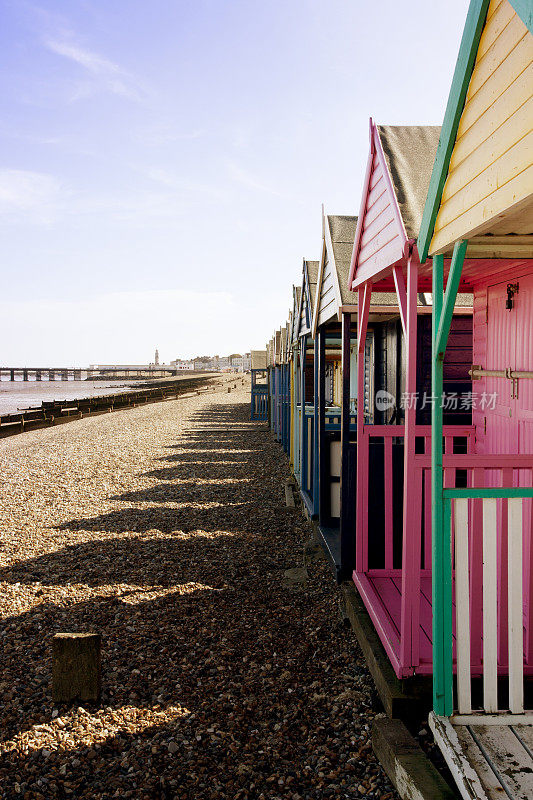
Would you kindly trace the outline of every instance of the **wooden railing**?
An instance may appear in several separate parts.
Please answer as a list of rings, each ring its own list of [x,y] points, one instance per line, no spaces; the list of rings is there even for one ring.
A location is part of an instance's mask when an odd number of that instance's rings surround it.
[[[419,639],[421,576],[431,574],[431,426],[415,426],[415,454],[412,459],[413,468],[409,474],[411,506],[408,517],[403,514],[404,478],[403,474],[405,429],[403,425],[365,425],[358,441],[358,464],[363,466],[358,473],[356,560],[355,581],[364,598],[368,587],[367,576],[373,577],[401,575],[400,651],[392,643],[392,632],[387,624],[376,626],[399,678],[412,675],[420,663],[420,643]],[[448,486],[468,485],[466,472],[460,468],[457,459],[470,454],[474,446],[474,427],[445,425],[443,438],[448,467],[445,474]]]
[[[403,484],[403,474],[398,472],[394,465],[393,446],[399,446],[403,449],[405,430],[404,425],[364,425],[363,436],[358,443],[358,448],[364,448],[363,463],[370,467],[370,449],[372,444],[383,445],[383,497],[376,500],[383,507],[384,523],[384,537],[383,562],[375,567],[391,570],[395,567],[400,567],[402,563],[394,564],[394,497],[398,490],[398,480]],[[416,458],[416,474],[409,476],[418,488],[417,497],[417,506],[420,510],[421,529],[418,533],[419,540],[423,545],[423,568],[431,569],[431,488],[429,479],[424,481],[423,472],[431,467],[431,425],[416,426],[415,440],[417,453]],[[474,430],[472,426],[446,426],[444,430],[444,440],[445,452],[450,455],[459,450],[466,454],[472,451]],[[359,544],[362,571],[368,571],[368,515],[363,513],[361,520],[363,524],[363,536]],[[366,497],[373,488],[369,484],[372,476],[363,474],[360,478],[366,482]],[[456,480],[456,469],[447,472],[447,480]],[[409,531],[406,535],[414,537],[414,531]],[[425,512],[422,517],[422,506]]]
[[[454,458],[454,468],[466,469],[469,475],[468,488],[444,488],[444,532],[449,538],[450,548],[444,542],[445,550],[451,554],[447,570],[450,581],[455,577],[455,627],[457,674],[457,708],[459,716],[475,713],[496,714],[506,710],[512,714],[524,714],[524,666],[533,666],[533,634],[531,627],[530,603],[533,598],[531,566],[531,509],[533,466],[533,456],[508,455],[498,456],[477,455]],[[437,633],[453,620],[449,601],[438,592],[435,596],[434,617]],[[446,670],[448,674],[436,677],[439,684],[451,687],[453,663],[450,656],[445,664],[435,664],[435,670]],[[472,678],[480,674],[483,678],[483,692],[475,703],[472,699]],[[499,702],[498,681],[503,674],[507,676],[508,691],[499,691],[504,702]],[[444,456],[444,465],[452,460]],[[526,483],[525,487],[516,486],[519,482]]]
[[[251,419],[255,421],[265,421],[268,417],[268,389],[266,385],[258,385],[252,386],[251,395]]]

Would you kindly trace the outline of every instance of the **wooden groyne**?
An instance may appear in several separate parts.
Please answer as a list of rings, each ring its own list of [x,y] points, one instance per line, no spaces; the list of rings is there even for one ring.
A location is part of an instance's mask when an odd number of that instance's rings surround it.
[[[44,401],[40,406],[26,409],[0,416],[0,439],[23,432],[65,423],[86,417],[151,403],[174,399],[192,392],[198,393],[216,389],[222,385],[220,380],[207,379],[205,375],[200,377],[170,381],[131,391],[71,400]]]

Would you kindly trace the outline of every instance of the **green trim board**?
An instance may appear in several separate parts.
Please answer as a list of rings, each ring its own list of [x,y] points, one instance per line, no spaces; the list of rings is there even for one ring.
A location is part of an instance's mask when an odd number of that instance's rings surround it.
[[[516,13],[528,28],[529,32],[533,34],[533,0],[508,0]]]
[[[466,239],[455,243],[442,308],[440,312],[438,323],[438,327],[435,339],[435,345],[436,355],[445,353],[461,276],[464,260],[466,253],[468,242]]]
[[[533,498],[533,488],[515,487],[509,487],[505,488],[485,488],[445,489],[443,493],[445,499],[452,499],[461,498],[474,499],[493,498],[497,499],[514,498]]]
[[[432,409],[431,464],[432,518],[432,572],[433,636],[433,707],[435,712],[441,716],[450,716],[453,709],[452,615],[452,593],[449,527],[445,525],[443,491],[443,410],[440,402],[433,402]],[[435,399],[442,396],[443,388],[443,368],[444,354],[437,351],[437,333],[441,324],[444,286],[444,256],[438,255],[433,258],[432,382],[432,395]]]
[[[467,93],[475,62],[479,43],[485,22],[490,0],[471,0],[468,11],[442,127],[419,234],[417,240],[417,246],[421,265],[426,261],[446,180],[460,120],[464,107]],[[531,4],[531,0],[517,0],[523,4]]]

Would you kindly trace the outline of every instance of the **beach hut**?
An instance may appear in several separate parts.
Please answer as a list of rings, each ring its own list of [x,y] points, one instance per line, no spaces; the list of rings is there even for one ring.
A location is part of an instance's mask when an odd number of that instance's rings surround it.
[[[281,406],[280,413],[280,423],[281,427],[280,434],[280,440],[286,454],[289,455],[290,449],[290,329],[291,325],[289,316],[289,320],[282,329],[281,354],[281,393],[280,402]]]
[[[268,396],[268,424],[271,431],[273,430],[273,380],[274,358],[274,338],[271,338],[266,346],[267,360],[267,374]]]
[[[533,797],[533,715],[525,710],[525,685],[533,670],[533,627],[530,608],[533,597],[533,547],[531,510],[533,457],[533,5],[521,0],[472,0],[469,8],[418,238],[418,250],[423,271],[432,272],[434,302],[433,319],[432,393],[438,398],[442,393],[442,365],[448,351],[451,312],[458,287],[468,285],[474,292],[473,387],[478,400],[473,409],[474,442],[468,455],[455,455],[443,448],[443,421],[440,403],[434,403],[432,423],[433,591],[433,661],[434,711],[429,722],[464,798]],[[460,468],[467,474],[463,488],[456,488],[449,475]],[[457,681],[454,697],[453,670]]]
[[[274,436],[277,441],[281,441],[281,415],[282,393],[282,376],[281,372],[282,356],[282,331],[281,328],[275,332],[273,338],[273,356],[272,379],[272,418],[271,425]]]
[[[355,566],[355,507],[353,501],[356,491],[356,455],[357,385],[355,380],[357,359],[357,295],[349,291],[349,276],[357,219],[353,216],[327,215],[322,211],[322,245],[313,318],[312,333],[318,344],[318,360],[314,363],[318,374],[318,435],[315,452],[319,467],[318,531],[330,559],[335,566],[338,580],[349,578]],[[376,373],[376,361],[373,345],[373,338],[379,327],[379,323],[398,317],[398,311],[394,292],[374,294],[374,303],[371,309],[371,319],[376,328],[367,332],[368,343],[373,346],[365,348],[366,372],[369,382],[365,399],[368,406],[368,390],[377,377],[377,389],[382,388],[380,372]]]
[[[301,291],[301,286],[293,286],[293,303],[291,316],[289,337],[290,359],[290,461],[296,480],[299,481],[299,425],[295,424],[297,419],[297,410],[299,386],[297,377],[298,371],[299,350],[298,345],[297,324]]]
[[[251,420],[256,421],[268,421],[268,381],[267,358],[267,350],[251,350]]]
[[[318,505],[318,492],[314,491],[318,484],[318,475],[315,470],[317,465],[314,455],[315,427],[318,418],[317,395],[313,365],[315,357],[316,345],[311,336],[312,314],[314,305],[318,270],[318,261],[309,261],[304,259],[303,261],[296,335],[299,343],[298,374],[297,378],[299,386],[296,423],[299,427],[300,471],[300,489],[303,505],[310,517],[316,517]]]
[[[432,672],[431,629],[431,512],[429,475],[431,429],[427,423],[430,404],[428,343],[430,339],[431,285],[420,279],[415,246],[440,131],[436,126],[379,126],[370,121],[370,150],[351,262],[349,286],[358,293],[358,334],[357,395],[364,412],[357,415],[357,494],[353,501],[356,508],[356,561],[353,578],[399,679]],[[461,297],[471,307],[457,308],[453,324],[454,347],[445,366],[447,386],[454,399],[446,413],[446,440],[448,451],[471,450],[473,439],[470,409],[462,407],[462,394],[471,392],[470,369],[472,354],[472,299]],[[368,340],[369,322],[373,292],[395,291],[400,318],[387,323]],[[381,363],[379,369],[370,370],[368,365]]]
[[[355,446],[356,424],[355,395],[350,396],[349,374],[354,342],[351,318],[356,311],[357,296],[348,291],[348,275],[357,219],[352,216],[326,215],[322,208],[322,244],[312,322],[311,333],[317,344],[317,358],[314,362],[315,380],[318,390],[318,434],[314,442],[314,458],[318,465],[318,532],[325,550],[334,566],[338,580],[348,578],[353,568],[355,534],[353,506],[347,501],[355,492]],[[343,374],[347,393],[343,398]]]

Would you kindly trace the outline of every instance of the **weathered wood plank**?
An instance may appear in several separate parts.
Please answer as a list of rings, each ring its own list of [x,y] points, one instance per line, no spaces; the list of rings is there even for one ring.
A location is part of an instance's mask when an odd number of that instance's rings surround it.
[[[374,721],[372,732],[372,746],[375,753],[401,797],[407,800],[453,800],[456,796],[400,720],[380,718]]]
[[[435,739],[457,784],[462,796],[466,800],[494,800],[487,793],[481,782],[480,778],[473,765],[464,751],[455,728],[446,717],[436,716],[432,711],[429,716],[429,723]]]
[[[482,747],[486,758],[495,770],[506,789],[517,800],[530,800],[533,796],[533,760],[519,740],[507,726],[471,726],[470,730],[480,747]]]
[[[431,680],[411,678],[409,683],[410,691],[404,690],[402,682],[397,678],[387,655],[365,607],[352,582],[347,582],[342,585],[346,612],[357,638],[387,715],[392,718],[399,718],[403,720],[419,719],[422,714],[431,707]]]
[[[490,800],[499,800],[505,796],[500,782],[489,765],[483,754],[466,726],[453,726],[463,752],[477,774],[484,789],[487,795]]]

